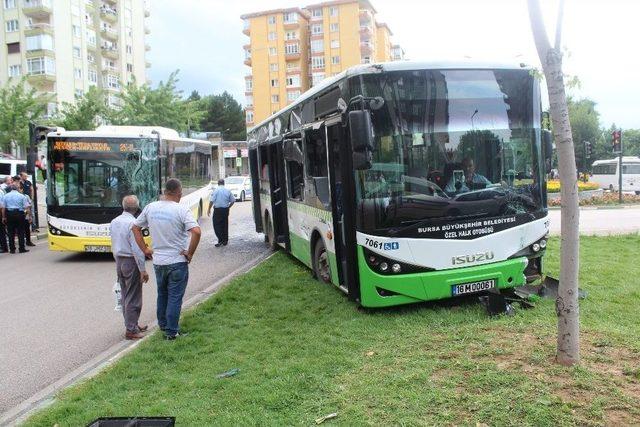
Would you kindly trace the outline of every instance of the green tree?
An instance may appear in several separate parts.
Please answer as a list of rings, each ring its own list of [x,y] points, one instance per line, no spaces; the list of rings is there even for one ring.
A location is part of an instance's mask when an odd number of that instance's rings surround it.
[[[63,108],[56,123],[68,130],[93,130],[102,123],[114,115],[114,111],[108,106],[104,92],[96,87],[92,87],[81,97],[76,97],[76,103],[63,103]]]
[[[590,170],[592,161],[597,160],[595,154],[600,151],[595,148],[601,144],[601,134],[599,113],[595,109],[597,103],[587,98],[578,100],[568,97],[567,101],[568,107],[575,153],[576,163],[579,170]],[[584,141],[591,142],[594,152],[591,158],[585,158],[584,145]]]
[[[46,109],[46,101],[36,95],[35,88],[28,89],[25,84],[25,79],[21,79],[18,83],[14,84],[10,81],[2,87],[0,87],[0,147],[1,151],[12,152],[12,146],[21,147],[25,149],[29,141],[29,132],[28,127],[30,121],[36,121],[41,118]]]
[[[155,89],[147,84],[138,86],[135,81],[127,86],[120,96],[122,106],[114,116],[113,123],[120,125],[159,126],[167,127],[180,131],[187,131],[190,123],[198,123],[202,116],[195,101],[190,101],[182,98],[182,91],[177,89],[177,70],[171,74],[166,82],[161,81]]]
[[[203,131],[220,131],[224,132],[224,139],[229,140],[242,141],[246,139],[246,125],[242,106],[226,91],[221,94],[205,96],[199,101],[201,109],[204,113],[200,123],[200,129]]]

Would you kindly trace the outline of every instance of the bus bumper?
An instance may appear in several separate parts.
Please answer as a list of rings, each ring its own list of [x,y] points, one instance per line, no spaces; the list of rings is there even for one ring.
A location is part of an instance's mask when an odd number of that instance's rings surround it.
[[[382,275],[374,271],[368,266],[364,256],[364,249],[359,245],[358,252],[359,277],[361,294],[360,304],[365,307],[383,307],[451,298],[454,297],[451,289],[454,285],[494,279],[496,289],[503,289],[526,285],[526,278],[524,272],[528,262],[526,257],[517,258],[499,262],[477,266],[420,273],[389,275]]]
[[[80,252],[111,252],[111,242],[110,238],[90,238],[82,237],[60,236],[49,233],[48,240],[49,249],[53,251]]]

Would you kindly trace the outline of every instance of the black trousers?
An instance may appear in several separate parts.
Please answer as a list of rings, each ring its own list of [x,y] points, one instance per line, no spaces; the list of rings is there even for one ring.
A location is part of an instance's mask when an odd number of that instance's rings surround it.
[[[22,211],[6,211],[7,219],[7,228],[10,251],[15,252],[15,241],[16,235],[18,240],[18,247],[20,251],[25,251],[25,213]]]
[[[8,251],[7,238],[6,228],[5,223],[0,220],[0,251],[4,252]]]
[[[25,240],[27,244],[31,244],[32,243],[31,238],[31,225],[28,220],[25,219],[24,224],[24,226]]]
[[[219,243],[228,243],[228,226],[229,208],[214,208],[213,215],[213,227]]]

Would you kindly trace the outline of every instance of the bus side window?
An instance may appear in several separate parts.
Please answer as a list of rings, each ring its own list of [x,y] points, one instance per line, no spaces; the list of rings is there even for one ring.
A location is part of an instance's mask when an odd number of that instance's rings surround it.
[[[286,163],[287,182],[288,194],[291,199],[304,200],[304,159],[302,149],[302,144],[300,139],[290,139],[284,141],[284,156]]]
[[[325,208],[329,208],[330,204],[327,159],[327,147],[325,133],[325,127],[323,125],[318,129],[309,131],[305,133],[305,164],[308,178],[312,184],[310,190],[312,189],[315,196]]]

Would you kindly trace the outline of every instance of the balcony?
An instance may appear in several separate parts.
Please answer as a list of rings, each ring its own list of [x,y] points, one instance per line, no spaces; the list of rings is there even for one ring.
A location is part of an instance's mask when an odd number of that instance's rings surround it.
[[[150,61],[145,61],[145,67],[147,68],[151,68],[151,64],[152,65]]]
[[[361,42],[360,45],[360,49],[362,54],[372,54],[374,51],[374,47],[371,43],[367,42]]]
[[[243,29],[242,31],[244,35],[250,36],[250,21],[246,19],[245,18],[243,25]]]
[[[113,45],[109,45],[103,44],[101,47],[102,55],[107,58],[114,59],[118,59],[119,55],[118,51],[117,46]]]
[[[118,19],[117,10],[114,8],[110,7],[105,4],[103,4],[100,8],[100,15],[104,20],[112,23],[116,23]]]
[[[27,25],[24,30],[25,36],[31,36],[47,34],[53,36],[54,31],[54,27],[47,23],[34,23],[30,25]]]
[[[115,29],[111,27],[107,27],[103,26],[101,29],[101,33],[102,37],[108,39],[113,40],[117,40],[119,36],[119,32]]]
[[[22,10],[25,15],[33,18],[40,19],[49,18],[52,13],[52,5],[50,0],[24,0]]]
[[[26,58],[36,58],[41,57],[54,58],[55,56],[55,51],[51,49],[47,48],[39,48],[35,49],[27,50],[25,54]]]
[[[284,28],[287,29],[295,29],[300,27],[300,22],[297,20],[290,20],[288,21],[284,21],[283,24]]]
[[[145,5],[144,13],[144,17],[148,18],[149,16],[150,18],[150,9],[148,7],[150,6]]]
[[[149,27],[145,26],[144,29],[144,33],[147,35],[151,34],[151,31]]]
[[[361,23],[360,28],[360,34],[363,35],[373,35],[373,29],[371,25]]]

